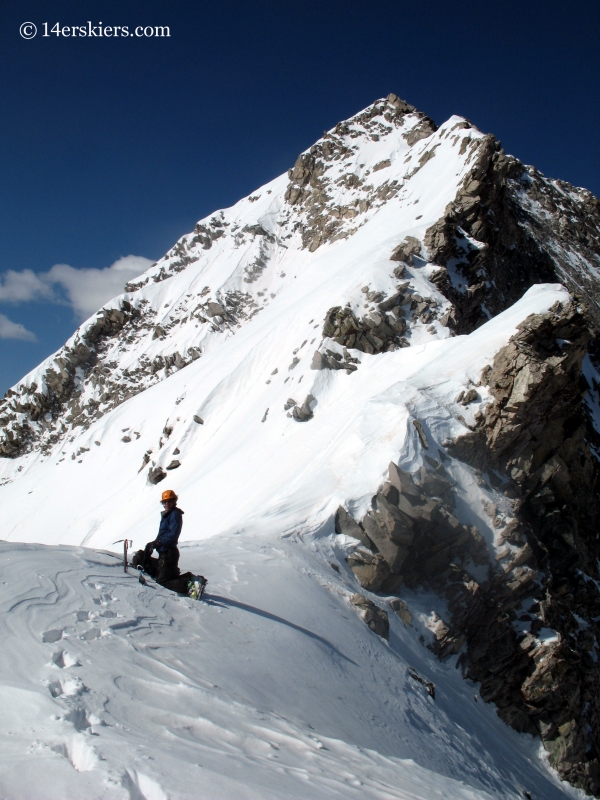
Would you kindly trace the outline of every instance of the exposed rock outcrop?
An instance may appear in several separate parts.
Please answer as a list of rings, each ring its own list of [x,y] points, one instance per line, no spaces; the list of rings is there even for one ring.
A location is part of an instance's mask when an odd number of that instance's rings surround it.
[[[103,309],[85,332],[84,336],[75,340],[71,346],[65,346],[50,364],[42,378],[43,386],[38,386],[35,382],[26,386],[22,385],[20,394],[9,389],[0,405],[0,428],[4,429],[0,438],[0,455],[14,457],[26,451],[31,445],[40,429],[49,428],[52,420],[67,409],[70,420],[76,419],[82,410],[78,402],[80,391],[80,374],[92,372],[107,341],[119,334],[127,324],[134,326],[140,321],[140,312],[124,300],[120,309]],[[119,394],[124,395],[127,389],[121,385]],[[105,381],[105,375],[99,374],[98,380]]]
[[[0,457],[17,457],[37,446],[46,454],[74,427],[86,427],[126,400],[173,373],[186,367],[202,355],[202,347],[189,346],[181,353],[177,350],[156,355],[151,360],[143,351],[134,366],[118,368],[119,357],[152,331],[151,340],[166,340],[173,329],[192,318],[212,332],[230,331],[243,320],[250,319],[259,309],[250,295],[237,291],[226,292],[216,301],[210,299],[209,288],[205,287],[196,297],[200,300],[191,311],[175,310],[172,320],[159,325],[154,324],[156,313],[142,300],[139,308],[125,299],[121,299],[119,308],[102,308],[91,322],[82,327],[70,343],[61,348],[49,362],[38,382],[22,382],[8,391],[0,403]],[[193,303],[186,298],[183,304]]]
[[[598,462],[588,446],[581,399],[588,386],[579,379],[589,340],[588,320],[575,302],[526,319],[481,378],[492,399],[482,404],[475,429],[455,441],[445,443],[447,453],[472,465],[482,482],[502,489],[512,505],[514,517],[494,519],[499,544],[491,552],[476,528],[461,525],[454,512],[454,489],[442,464],[427,456],[426,467],[410,475],[390,463],[389,479],[373,499],[372,509],[358,522],[340,507],[336,516],[336,531],[361,540],[361,544],[347,559],[363,588],[392,594],[402,586],[427,586],[443,597],[449,616],[433,625],[434,651],[442,658],[458,653],[464,675],[480,684],[480,697],[496,704],[500,718],[518,730],[540,736],[559,775],[591,794],[600,795],[600,626],[600,543],[597,529],[600,507]],[[473,565],[486,566],[486,579],[476,579]],[[398,610],[409,619],[399,599]]]
[[[362,619],[373,632],[385,639],[389,638],[389,622],[387,612],[379,607],[369,599],[360,594],[354,594],[350,599],[353,606],[357,608]]]
[[[359,115],[337,125],[332,131],[325,132],[322,138],[306,152],[299,155],[293,167],[288,172],[289,182],[285,195],[286,203],[305,213],[306,217],[302,224],[302,246],[312,252],[325,243],[352,235],[356,229],[354,220],[374,205],[380,204],[396,194],[402,188],[396,179],[375,189],[352,171],[335,179],[345,187],[359,190],[357,195],[348,206],[335,203],[336,184],[329,174],[330,167],[341,160],[353,157],[354,148],[348,144],[347,138],[365,137],[378,140],[383,125],[399,128],[404,127],[408,116],[412,121],[404,136],[410,147],[435,132],[437,128],[433,121],[394,94],[390,94],[385,100],[377,101]],[[385,159],[372,168],[375,173],[392,163]]]
[[[160,467],[150,467],[148,474],[148,480],[150,484],[156,485],[167,477],[167,473]]]
[[[394,249],[390,257],[390,260],[407,263],[412,263],[412,256],[420,254],[422,247],[420,241],[414,237],[408,235],[401,244]]]
[[[358,522],[352,519],[343,508],[338,509],[336,517],[336,530],[359,539],[366,546],[370,546],[380,558],[373,556],[370,565],[365,553],[360,550],[350,555],[348,562],[364,588],[376,591],[384,586],[391,590],[394,582],[381,564],[381,559],[395,578],[396,587],[405,584],[413,589],[426,581],[440,589],[459,565],[472,559],[477,564],[487,563],[487,549],[477,528],[462,525],[454,514],[454,498],[452,482],[447,478],[443,465],[432,460],[432,467],[429,471],[422,468],[417,475],[412,476],[393,463],[389,465],[389,476],[381,491],[373,498],[372,509]]]
[[[462,664],[467,675],[482,682],[482,696],[497,703],[500,715],[515,727],[538,732],[561,776],[591,793],[600,794],[600,672],[597,655],[600,639],[599,539],[597,529],[600,507],[598,462],[586,442],[586,423],[581,400],[586,387],[579,378],[590,335],[582,311],[574,304],[549,314],[529,316],[483,376],[493,398],[479,420],[478,429],[447,448],[482,469],[490,467],[510,479],[506,489],[513,499],[517,522],[506,531],[507,542],[516,545],[503,568],[507,577],[482,593],[483,602],[496,602],[506,620],[506,631],[499,638],[499,623],[469,611],[469,621],[463,620],[469,644]],[[513,627],[517,606],[522,608],[520,620],[532,623],[529,631],[517,633]],[[556,634],[543,642],[536,637],[543,626]],[[493,646],[492,640],[503,643],[502,657]]]
[[[284,406],[284,410],[288,411],[287,415],[299,422],[306,422],[313,418],[314,414],[311,406],[314,402],[314,397],[309,394],[300,406],[291,397]]]
[[[323,336],[331,338],[337,343],[346,348],[353,348],[371,354],[398,349],[409,345],[402,334],[406,332],[407,324],[400,305],[404,299],[404,294],[397,292],[379,305],[379,312],[372,312],[361,319],[357,318],[350,308],[334,307],[327,313],[323,329]]]
[[[344,369],[349,373],[355,371],[359,362],[357,358],[351,357],[346,348],[344,348],[341,354],[326,347],[324,353],[319,350],[315,351],[311,365],[311,369],[317,370],[326,369],[337,370]]]

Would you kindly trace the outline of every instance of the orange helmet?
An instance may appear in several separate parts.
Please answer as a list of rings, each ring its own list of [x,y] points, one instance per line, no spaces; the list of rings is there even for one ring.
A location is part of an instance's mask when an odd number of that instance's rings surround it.
[[[161,503],[169,500],[173,500],[177,501],[178,497],[177,496],[173,490],[166,490],[162,492]]]

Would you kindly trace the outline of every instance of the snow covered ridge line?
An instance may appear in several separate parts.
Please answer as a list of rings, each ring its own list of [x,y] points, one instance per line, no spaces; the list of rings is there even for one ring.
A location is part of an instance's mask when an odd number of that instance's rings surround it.
[[[0,410],[0,419],[3,429],[0,452],[13,458],[39,442],[47,452],[75,426],[85,426],[136,393],[190,363],[209,347],[213,333],[237,331],[239,324],[251,319],[287,287],[283,269],[272,286],[276,266],[284,255],[308,249],[303,259],[325,242],[341,242],[371,220],[376,213],[399,194],[414,195],[408,188],[435,152],[421,143],[436,130],[429,119],[392,95],[327,134],[312,150],[300,157],[289,177],[281,177],[228,210],[219,212],[202,221],[136,283],[128,286],[129,293],[113,302],[96,317],[84,324],[67,345],[8,393]],[[176,285],[165,290],[162,282],[176,278]],[[448,127],[460,129],[463,123],[452,120]],[[330,306],[342,298],[333,296]],[[414,222],[424,216],[414,213]],[[438,180],[431,188],[440,189]]]
[[[525,787],[535,797],[556,800],[572,797],[548,770],[531,745],[501,723],[486,704],[474,702],[473,691],[452,666],[434,662],[413,631],[391,614],[389,644],[370,632],[350,603],[349,576],[341,559],[338,573],[327,563],[336,557],[323,541],[319,551],[289,540],[263,539],[259,550],[253,537],[240,535],[186,548],[187,562],[210,572],[213,596],[202,604],[138,583],[134,575],[125,575],[115,554],[86,548],[48,547],[0,542],[0,629],[5,657],[0,661],[0,693],[2,697],[0,792],[13,800],[80,800],[84,798],[203,800],[403,800],[514,800]],[[414,677],[415,673],[436,683],[435,701]]]
[[[139,281],[126,287],[129,294],[112,302],[96,321],[85,323],[69,344],[10,391],[0,409],[0,453],[13,457],[41,441],[47,451],[75,425],[87,425],[129,397],[199,358],[215,331],[237,329],[238,320],[251,318],[274,298],[254,284],[280,260],[282,251],[300,247],[311,252],[355,234],[382,207],[400,196],[402,205],[423,203],[427,197],[410,189],[416,176],[431,161],[447,170],[443,187],[448,197],[443,215],[432,225],[420,224],[414,254],[442,267],[431,278],[454,305],[447,322],[464,333],[515,301],[532,283],[559,279],[576,292],[584,292],[594,315],[598,240],[598,201],[584,190],[576,190],[561,181],[551,181],[504,154],[493,136],[483,136],[469,122],[455,117],[438,129],[432,121],[392,94],[331,131],[299,157],[284,187],[285,175],[229,209],[203,220]],[[174,315],[160,307],[155,285],[184,271],[210,272],[211,261],[228,261],[226,287],[221,273],[212,292],[208,282],[196,281]],[[452,174],[453,163],[442,152],[448,141],[458,149],[459,171]],[[136,355],[127,366],[121,365],[124,348]],[[162,345],[147,346],[156,337]],[[229,320],[216,312],[225,309]],[[439,180],[429,181],[439,190]],[[98,333],[102,341],[94,347]],[[415,213],[414,222],[424,217]]]
[[[390,130],[402,129],[402,137],[410,149],[437,131],[437,127],[433,121],[394,95],[389,95],[387,99],[378,101],[361,113],[345,122],[340,123],[307,151],[299,156],[293,168],[288,171],[290,181],[284,196],[286,201],[303,213],[302,228],[302,246],[313,252],[325,243],[349,237],[364,220],[360,218],[394,197],[405,188],[406,184],[435,153],[435,147],[418,146],[415,156],[407,155],[404,163],[410,163],[410,168],[399,181],[396,170],[387,180],[387,170],[392,168],[392,152],[376,147],[375,152],[389,156],[374,163],[357,165],[364,141],[375,143],[389,139]],[[354,167],[353,171],[339,171],[337,161]],[[374,178],[376,172],[381,172],[383,180]],[[340,196],[350,201],[346,204],[340,203]],[[340,187],[347,190],[344,194],[340,194]]]
[[[139,281],[126,287],[128,292],[83,326],[68,344],[8,393],[0,408],[0,454],[13,457],[39,443],[47,453],[75,426],[86,426],[128,398],[196,360],[211,342],[213,333],[233,332],[278,295],[252,285],[267,278],[284,250],[315,250],[353,235],[384,206],[399,198],[402,206],[427,202],[427,191],[411,189],[419,172],[429,164],[445,161],[443,189],[448,198],[444,216],[434,224],[420,223],[409,239],[417,245],[400,259],[422,257],[442,266],[431,278],[454,305],[445,322],[464,332],[515,301],[532,282],[556,280],[551,256],[527,242],[515,248],[514,239],[523,238],[523,226],[506,200],[509,178],[519,178],[521,195],[527,176],[520,162],[504,155],[494,137],[481,135],[469,122],[454,117],[438,130],[432,121],[393,94],[333,129],[298,158],[284,189],[285,175],[229,209],[203,220]],[[192,269],[198,278],[219,261],[230,262],[225,274],[220,270],[214,291],[201,280],[193,280],[193,291],[180,296],[190,282],[186,275],[174,290],[181,302],[160,304],[156,285]],[[593,213],[594,199],[561,184],[562,198],[582,198]],[[575,289],[582,283],[581,268],[571,281],[561,265],[559,278]],[[586,217],[579,239],[594,242]],[[568,235],[570,228],[562,217],[557,229]],[[552,254],[566,251],[559,242],[551,247]],[[448,139],[455,151],[444,155]],[[532,191],[539,198],[539,178]],[[439,179],[428,182],[439,191]],[[482,281],[483,274],[493,275],[493,280]],[[458,155],[458,172],[451,172]],[[501,236],[497,236],[499,218],[502,222]],[[125,350],[132,356],[123,364]],[[414,223],[424,215],[414,214]]]
[[[46,453],[73,428],[89,426],[92,422],[141,391],[191,363],[202,354],[203,346],[187,345],[182,354],[177,350],[158,353],[152,360],[143,352],[131,366],[119,367],[120,357],[143,338],[164,341],[171,324],[154,325],[152,312],[142,298],[139,305],[128,294],[119,297],[81,326],[67,344],[30,374],[19,384],[7,392],[0,410],[0,423],[5,429],[0,444],[0,454],[11,457],[30,450],[37,442]],[[202,298],[191,315],[211,333],[228,330],[246,315],[236,297],[229,296],[218,303]]]

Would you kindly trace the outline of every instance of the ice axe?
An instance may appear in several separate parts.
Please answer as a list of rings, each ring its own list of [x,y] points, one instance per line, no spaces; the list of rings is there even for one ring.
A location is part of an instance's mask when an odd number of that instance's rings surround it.
[[[133,541],[128,539],[121,539],[123,540],[118,540],[112,543],[115,544],[123,542],[124,560],[124,570],[127,574],[128,570],[128,564],[127,557],[128,549],[133,546]]]

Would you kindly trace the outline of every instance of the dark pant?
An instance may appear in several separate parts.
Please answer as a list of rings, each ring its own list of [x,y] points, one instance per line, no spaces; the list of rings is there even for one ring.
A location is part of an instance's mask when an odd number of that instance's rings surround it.
[[[179,577],[180,571],[178,565],[180,552],[176,546],[170,548],[164,552],[159,554],[158,558],[152,556],[144,550],[140,550],[136,552],[132,560],[132,564],[135,568],[142,567],[153,579],[162,584]]]
[[[164,583],[180,576],[180,571],[178,565],[180,554],[178,548],[174,546],[162,553],[159,553],[158,562],[158,572],[156,578],[157,583]]]

